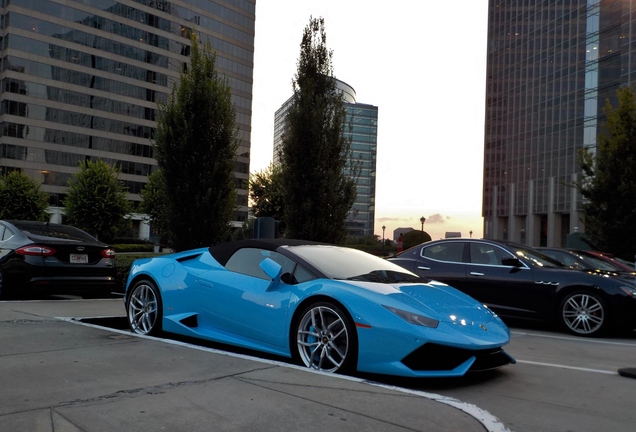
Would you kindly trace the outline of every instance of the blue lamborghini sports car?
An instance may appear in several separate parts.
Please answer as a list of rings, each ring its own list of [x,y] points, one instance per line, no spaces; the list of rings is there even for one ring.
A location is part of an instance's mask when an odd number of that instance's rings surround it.
[[[238,241],[151,258],[136,260],[131,267],[124,300],[130,329],[137,334],[154,335],[163,331],[251,349],[292,358],[298,363],[314,369],[331,372],[355,371],[411,377],[460,376],[469,371],[492,369],[515,361],[501,349],[510,339],[509,329],[493,312],[470,297],[445,284],[424,279],[390,262],[358,250],[298,240],[276,239],[259,239]]]

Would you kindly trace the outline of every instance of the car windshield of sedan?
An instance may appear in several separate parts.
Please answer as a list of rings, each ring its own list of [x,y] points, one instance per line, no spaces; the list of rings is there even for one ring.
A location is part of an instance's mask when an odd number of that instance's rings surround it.
[[[567,266],[556,260],[536,250],[518,247],[515,250],[516,255],[524,259],[534,265],[538,267],[563,268]]]
[[[310,263],[331,279],[365,281],[383,283],[421,283],[427,281],[397,265],[383,259],[361,251],[344,247],[330,246],[304,245],[302,246],[290,246],[288,250]]]
[[[43,237],[52,237],[57,239],[61,239],[79,241],[87,241],[94,242],[96,239],[80,229],[67,225],[42,223],[27,221],[15,221],[14,224],[17,228],[34,236]]]

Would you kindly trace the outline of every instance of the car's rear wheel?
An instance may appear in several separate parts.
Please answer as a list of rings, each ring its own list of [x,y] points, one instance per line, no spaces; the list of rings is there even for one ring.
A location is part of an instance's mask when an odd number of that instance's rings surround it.
[[[3,275],[1,269],[0,271],[0,299],[6,298],[8,297],[8,293],[6,292],[6,288],[3,284]]]
[[[160,292],[153,282],[146,280],[142,280],[135,283],[127,300],[127,316],[129,326],[132,332],[144,335],[155,335],[161,332],[162,308],[162,304]]]
[[[338,306],[330,302],[321,302],[310,305],[302,312],[293,333],[292,350],[296,359],[306,367],[327,372],[346,372],[354,369],[357,359],[357,336],[355,328],[349,315]]]
[[[596,294],[588,291],[578,291],[569,294],[564,297],[560,304],[559,314],[561,322],[565,329],[571,333],[576,335],[587,336],[596,336],[600,334],[605,330],[607,323],[607,309],[602,298]]]

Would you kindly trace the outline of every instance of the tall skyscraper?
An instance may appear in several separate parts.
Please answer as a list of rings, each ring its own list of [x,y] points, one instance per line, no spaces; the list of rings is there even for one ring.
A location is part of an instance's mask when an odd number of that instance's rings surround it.
[[[42,189],[49,193],[53,221],[59,220],[69,178],[77,171],[79,162],[89,159],[101,159],[121,168],[121,178],[129,189],[128,198],[135,203],[147,177],[156,167],[151,140],[156,125],[157,103],[165,103],[190,54],[190,32],[194,30],[202,42],[209,41],[217,54],[216,69],[229,80],[240,133],[240,143],[235,170],[239,207],[235,220],[237,224],[247,218],[247,191],[244,185],[249,175],[251,115],[255,10],[255,0],[0,0],[2,36],[0,136],[0,174],[19,169],[43,184]],[[136,223],[136,230],[143,230],[142,224]]]
[[[357,103],[355,89],[340,80],[336,80],[337,89],[343,94],[346,117],[346,124],[352,123],[352,132],[344,132],[351,137],[352,162],[360,165],[360,174],[356,183],[357,197],[347,218],[347,226],[348,234],[352,236],[363,236],[374,235],[376,162],[377,148],[377,137],[378,107],[372,105]],[[275,164],[279,162],[279,151],[282,144],[282,137],[285,125],[286,114],[292,100],[290,97],[275,113],[274,139],[274,150],[273,159]]]
[[[483,209],[485,237],[522,242],[531,246],[565,246],[567,234],[584,230],[581,195],[571,185],[581,178],[581,169],[577,161],[578,151],[584,147],[595,149],[599,127],[604,120],[603,109],[607,99],[616,107],[616,90],[622,86],[632,84],[636,75],[636,3],[618,0],[569,0],[553,1],[489,0]]]

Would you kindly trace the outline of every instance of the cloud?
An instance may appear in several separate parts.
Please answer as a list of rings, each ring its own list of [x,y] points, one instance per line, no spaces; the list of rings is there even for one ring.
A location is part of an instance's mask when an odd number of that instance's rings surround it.
[[[380,218],[377,218],[376,221],[383,223],[403,222],[409,222],[413,219],[412,218],[400,217],[384,217]]]
[[[444,216],[440,214],[434,214],[426,218],[426,224],[442,224],[451,219],[451,217],[449,216]]]

